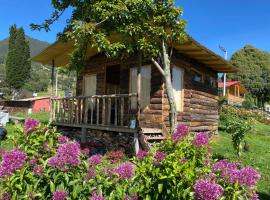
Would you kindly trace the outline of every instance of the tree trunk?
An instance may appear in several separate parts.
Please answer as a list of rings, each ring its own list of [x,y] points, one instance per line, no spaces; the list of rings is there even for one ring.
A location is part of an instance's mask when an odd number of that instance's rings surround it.
[[[171,74],[171,68],[170,61],[168,53],[168,50],[164,42],[162,44],[162,61],[164,68],[164,76],[166,87],[167,98],[169,103],[170,109],[169,119],[170,123],[170,133],[172,134],[174,131],[176,127],[177,119],[176,105],[174,96],[173,91],[172,81]]]

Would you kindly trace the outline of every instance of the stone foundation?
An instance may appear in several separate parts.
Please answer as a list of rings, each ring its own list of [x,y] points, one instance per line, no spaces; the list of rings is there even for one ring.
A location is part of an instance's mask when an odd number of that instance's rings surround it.
[[[82,130],[80,129],[72,129],[67,130],[66,128],[63,129],[59,128],[59,130],[62,130],[64,135],[65,135],[74,139],[75,139],[81,143],[82,148],[89,148],[90,152],[90,154],[100,153],[104,153],[112,151],[124,149],[125,154],[130,155],[134,155],[135,152],[134,147],[134,135],[129,133],[120,133],[107,131],[95,130],[87,129],[86,131],[86,135],[85,142],[82,143]]]

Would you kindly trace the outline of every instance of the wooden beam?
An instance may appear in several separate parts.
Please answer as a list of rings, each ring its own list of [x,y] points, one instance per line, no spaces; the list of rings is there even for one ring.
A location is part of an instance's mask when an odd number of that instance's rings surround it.
[[[73,123],[75,124],[64,123],[60,123],[52,122],[52,125],[66,127],[83,128],[85,128],[95,130],[100,130],[116,132],[125,133],[132,133],[132,134],[137,132],[139,130],[135,129],[130,129],[129,127],[113,126],[109,126],[97,125],[99,126],[93,125],[87,125],[79,124]]]

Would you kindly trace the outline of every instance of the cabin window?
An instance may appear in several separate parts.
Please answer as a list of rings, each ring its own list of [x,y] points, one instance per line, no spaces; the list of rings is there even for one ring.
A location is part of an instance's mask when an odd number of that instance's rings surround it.
[[[92,74],[94,75],[88,75],[84,76],[84,94],[85,96],[89,96],[96,95],[96,74]]]
[[[142,109],[146,107],[146,106],[150,104],[150,100],[151,84],[151,67],[150,65],[148,66],[143,66],[141,69],[141,107]],[[137,69],[136,67],[130,69],[130,93],[137,93]],[[137,102],[135,98],[134,97],[131,101],[131,107],[132,109],[136,109],[137,107]]]
[[[178,67],[173,67],[172,76],[173,92],[176,103],[176,110],[178,111],[182,111],[183,109],[183,84],[184,82],[183,77],[184,79],[183,72],[184,74],[183,69],[182,69]]]
[[[197,82],[201,82],[202,84],[203,80],[203,74],[197,71],[193,71],[194,74],[193,79],[193,80]]]
[[[208,76],[206,79],[206,84],[212,87],[216,87],[216,82],[215,78],[211,77]]]

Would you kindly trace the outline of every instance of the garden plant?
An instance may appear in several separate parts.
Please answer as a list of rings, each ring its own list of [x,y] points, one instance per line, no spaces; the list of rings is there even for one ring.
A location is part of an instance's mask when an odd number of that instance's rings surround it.
[[[98,154],[92,155],[88,149],[81,149],[78,143],[62,135],[53,128],[41,125],[37,120],[27,119],[23,127],[18,128],[19,137],[14,138],[15,148],[9,151],[0,151],[0,199],[40,199],[67,200],[76,199],[105,200],[110,199],[114,200],[157,199],[186,199],[209,200],[226,199],[230,200],[239,199],[258,199],[256,192],[256,186],[260,176],[256,170],[250,167],[243,167],[239,163],[226,160],[213,160],[208,142],[209,142],[208,134],[203,132],[197,133],[191,133],[186,126],[180,124],[172,135],[168,135],[166,140],[156,145],[154,149],[147,152],[142,150],[133,158],[126,157],[122,151],[109,152],[103,155]]]

